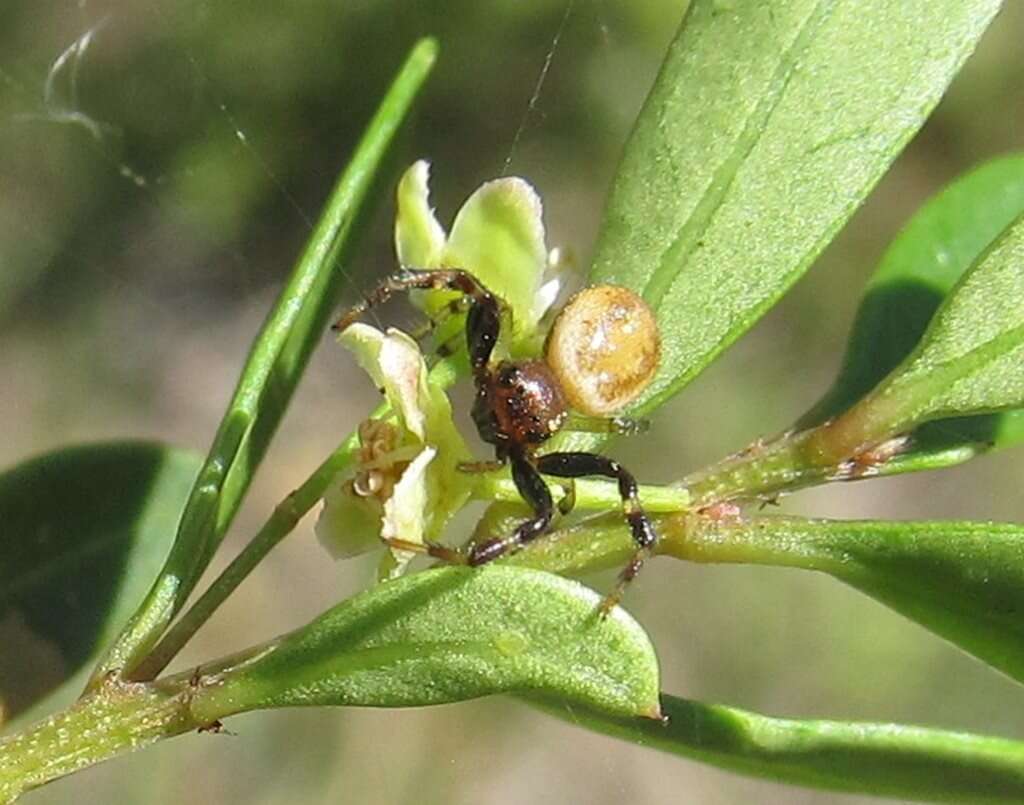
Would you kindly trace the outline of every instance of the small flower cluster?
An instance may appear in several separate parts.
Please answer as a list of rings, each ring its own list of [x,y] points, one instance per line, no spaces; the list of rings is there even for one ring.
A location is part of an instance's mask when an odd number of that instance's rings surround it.
[[[336,479],[324,496],[324,506],[316,527],[319,539],[335,557],[351,557],[394,539],[419,544],[437,539],[452,515],[465,505],[471,495],[471,479],[457,467],[472,458],[469,449],[453,423],[451,404],[443,387],[433,380],[417,342],[399,330],[381,331],[365,324],[354,324],[338,339],[353,352],[362,367],[383,391],[392,413],[388,420],[367,419],[360,426],[355,475]],[[457,214],[449,235],[437,221],[429,203],[429,165],[421,160],[408,169],[398,185],[395,243],[400,265],[422,269],[456,266],[473,273],[504,301],[511,320],[510,338],[503,348],[514,354],[536,348],[540,321],[559,294],[560,279],[547,277],[552,263],[545,242],[541,202],[531,185],[512,176],[486,183],[473,193]],[[417,294],[416,301],[430,317],[438,317],[453,299],[451,292],[431,291]],[[392,546],[381,563],[380,576],[389,578],[402,572],[413,554]],[[436,338],[447,341],[460,334],[461,321],[456,316]]]

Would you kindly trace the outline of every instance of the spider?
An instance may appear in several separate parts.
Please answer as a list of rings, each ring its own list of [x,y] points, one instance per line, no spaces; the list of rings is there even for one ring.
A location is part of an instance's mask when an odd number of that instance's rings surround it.
[[[534,514],[508,535],[475,543],[464,553],[436,545],[404,545],[443,559],[479,566],[522,547],[550,530],[557,510],[544,475],[570,479],[586,476],[603,476],[617,481],[624,515],[637,548],[620,574],[615,589],[600,606],[605,615],[619,602],[625,589],[654,549],[658,538],[654,526],[639,502],[635,477],[615,460],[590,452],[557,452],[538,455],[537,451],[561,430],[586,430],[632,434],[644,430],[646,423],[612,415],[638,396],[653,378],[660,356],[660,337],[651,311],[633,291],[615,286],[597,286],[582,290],[561,310],[547,338],[544,359],[497,360],[492,356],[499,337],[504,303],[471,274],[461,269],[424,270],[404,268],[387,278],[332,326],[342,332],[371,307],[384,303],[394,294],[415,289],[451,290],[463,294],[449,308],[466,311],[466,345],[476,392],[471,415],[482,440],[494,447],[496,461],[473,464],[466,469],[490,469],[509,464],[515,486]],[[565,514],[572,505],[571,480],[569,491],[557,507]],[[570,418],[570,409],[585,415]]]

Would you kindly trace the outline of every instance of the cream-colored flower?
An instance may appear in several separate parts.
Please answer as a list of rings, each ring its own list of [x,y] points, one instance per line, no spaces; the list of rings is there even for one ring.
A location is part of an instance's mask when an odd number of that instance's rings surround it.
[[[324,497],[324,506],[316,527],[319,540],[336,556],[351,556],[368,550],[383,539],[423,544],[437,539],[451,516],[465,504],[470,494],[470,481],[457,467],[471,455],[453,423],[450,403],[443,389],[430,382],[424,357],[415,341],[398,330],[381,331],[364,324],[354,324],[339,337],[387,397],[396,421],[367,420],[360,428],[356,470],[352,477],[336,480]],[[448,234],[438,222],[429,203],[429,164],[421,159],[408,169],[398,185],[395,245],[400,264],[416,269],[459,268],[476,275],[503,303],[509,318],[503,331],[503,351],[536,355],[541,337],[538,324],[559,294],[561,268],[546,248],[541,201],[532,186],[521,178],[507,177],[485,183],[470,196],[458,212]],[[413,297],[432,316],[439,314],[457,294],[444,291],[414,292]],[[382,575],[400,573],[411,557],[410,552],[393,548],[381,564]],[[462,317],[454,316],[435,333],[440,342],[461,336]]]
[[[353,324],[340,337],[387,398],[396,417],[396,423],[368,420],[359,428],[360,445],[354,477],[336,480],[324,497],[324,506],[315,529],[320,540],[335,557],[354,556],[392,538],[419,544],[438,538],[451,515],[464,505],[470,494],[469,480],[457,469],[458,463],[469,459],[469,451],[453,423],[450,403],[444,390],[430,381],[423,355],[413,338],[393,328],[384,333],[366,324]],[[411,552],[394,548],[382,563],[382,572],[389,576],[401,572],[411,557]]]
[[[413,164],[402,177],[397,190],[398,211],[395,229],[395,246],[400,265],[418,269],[459,268],[471,273],[504,302],[511,314],[510,349],[514,352],[529,352],[535,349],[538,323],[559,294],[560,270],[552,271],[545,239],[541,201],[533,187],[521,177],[505,177],[482,184],[466,201],[456,215],[449,234],[438,222],[429,201],[429,164],[422,159]],[[456,295],[442,290],[416,294],[428,314],[436,314]],[[442,331],[442,338],[452,334]]]

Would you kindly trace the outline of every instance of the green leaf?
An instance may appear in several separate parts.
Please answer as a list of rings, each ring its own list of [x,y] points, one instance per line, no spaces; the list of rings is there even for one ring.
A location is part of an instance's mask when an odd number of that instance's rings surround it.
[[[167,555],[189,488],[200,466],[198,456],[151,443],[123,442],[69,448],[30,460],[0,475],[0,617],[4,624],[4,661],[0,667],[0,696],[6,716],[17,713],[82,668],[113,638],[142,598]]]
[[[716,0],[693,1],[628,143],[606,212],[592,273],[594,281],[619,283],[640,291],[657,312],[665,340],[661,371],[637,411],[649,411],[688,382],[755,322],[802,273],[859,205],[930,112],[1000,6],[998,0],[797,0],[785,3],[723,3]]]
[[[1024,282],[1024,214],[1009,226],[960,280],[935,315],[915,351],[872,392],[838,418],[820,428],[815,440],[823,455],[854,454],[859,448],[930,421],[1024,407]]]
[[[800,422],[800,427],[810,427],[838,414],[865,395],[908,356],[918,344],[936,310],[967,269],[1024,210],[1024,155],[1013,155],[988,162],[955,181],[926,203],[913,217],[889,247],[870,280],[857,313],[840,373],[831,389]]]
[[[1008,225],[1024,212],[1024,155],[1017,154],[989,161],[948,186],[917,213],[890,246],[868,284],[857,314],[840,374],[827,394],[797,424],[798,429],[816,425],[842,412],[868,392],[908,356],[920,340],[937,308],[963,274]],[[899,458],[900,468],[917,468],[945,451],[949,459],[940,465],[969,458],[978,451],[971,446],[1005,447],[1024,439],[1024,412],[1006,412],[999,414],[949,420],[924,426],[915,435],[915,444],[910,453]]]
[[[1024,303],[1024,216],[1020,216],[995,243],[990,250],[963,278],[936,314],[917,351],[889,381],[881,395],[915,401],[914,410],[904,415],[916,421],[991,411],[1024,405]]]
[[[787,783],[844,792],[903,798],[915,801],[989,803],[1018,803],[1024,800],[1024,744],[1000,738],[896,724],[775,718],[731,707],[698,702],[665,695],[661,698],[668,725],[638,720],[615,719],[578,710],[545,708],[560,718],[637,744],[708,763],[736,772]]]
[[[313,348],[319,343],[346,275],[340,267],[347,261],[361,208],[378,169],[436,58],[437,48],[434,40],[422,40],[412,51],[381,104],[334,189],[301,257],[252,347],[233,396],[190,497],[170,557],[143,604],[96,673],[94,680],[112,670],[130,671],[154,643],[185,602],[227,530],[304,371]]]
[[[897,522],[808,520],[785,517],[758,517],[679,528],[680,521],[661,521],[665,551],[676,557],[706,562],[738,562],[788,566],[825,572],[864,592],[1021,682],[1024,678],[1024,525],[962,522]]]
[[[815,522],[787,532],[806,548],[827,549],[833,562],[824,570],[893,608],[1017,680],[1024,681],[1024,551],[1024,527],[1014,524],[955,522],[898,523],[894,522]]]
[[[583,586],[550,574],[519,568],[490,566],[476,569],[450,567],[427,571],[385,583],[332,609],[307,626],[278,640],[253,659],[244,659],[198,690],[191,710],[200,718],[212,720],[228,714],[259,708],[314,705],[417,706],[456,701],[497,693],[515,692],[580,704],[614,715],[658,717],[658,668],[653,649],[644,631],[620,608],[604,619],[597,616],[598,596]]]

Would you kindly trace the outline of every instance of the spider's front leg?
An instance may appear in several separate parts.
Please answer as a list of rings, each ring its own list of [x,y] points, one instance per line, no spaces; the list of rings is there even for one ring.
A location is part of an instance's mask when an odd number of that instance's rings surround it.
[[[384,303],[397,293],[417,289],[426,290],[430,289],[457,291],[469,298],[466,334],[471,366],[478,380],[483,377],[496,342],[500,325],[501,304],[496,297],[471,274],[460,269],[421,270],[404,268],[384,280],[359,303],[355,305],[332,326],[333,330],[340,332],[345,330],[370,308]]]

